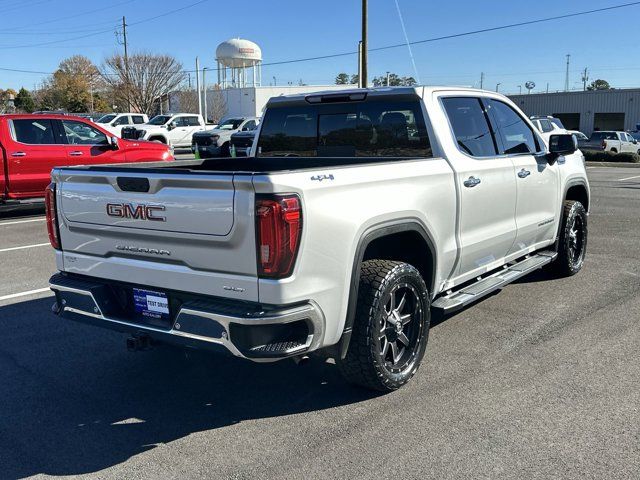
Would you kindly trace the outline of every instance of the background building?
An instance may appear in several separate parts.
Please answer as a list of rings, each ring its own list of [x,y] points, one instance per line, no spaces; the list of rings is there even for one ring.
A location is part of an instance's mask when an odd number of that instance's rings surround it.
[[[640,88],[636,89],[619,89],[588,91],[513,95],[509,97],[528,115],[552,115],[561,119],[566,128],[572,130],[580,130],[589,137],[594,130],[635,130],[640,122]]]

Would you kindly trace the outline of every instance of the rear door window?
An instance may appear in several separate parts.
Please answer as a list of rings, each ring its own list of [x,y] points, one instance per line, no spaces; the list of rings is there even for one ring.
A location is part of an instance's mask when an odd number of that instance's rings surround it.
[[[431,157],[432,153],[420,102],[416,101],[395,101],[374,99],[361,102],[352,102],[298,106],[272,107],[268,109],[264,119],[259,142],[259,156],[375,157]]]
[[[133,124],[144,124],[144,117],[138,115],[134,115],[133,117],[132,115]]]
[[[497,148],[490,127],[487,115],[480,99],[475,97],[449,97],[442,100],[446,112],[459,149],[466,154],[476,157],[488,157],[497,155]]]
[[[53,128],[53,123],[51,120],[43,119],[17,119],[12,121],[12,125],[15,141],[25,144],[36,145],[56,144]]]

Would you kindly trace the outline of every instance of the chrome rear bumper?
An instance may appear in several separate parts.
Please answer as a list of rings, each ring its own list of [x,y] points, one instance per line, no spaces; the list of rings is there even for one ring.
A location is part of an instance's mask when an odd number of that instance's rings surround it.
[[[211,297],[203,298],[190,298],[179,302],[179,307],[165,328],[136,321],[122,309],[118,307],[111,284],[97,279],[60,274],[56,274],[50,280],[50,287],[57,297],[52,309],[61,317],[118,331],[148,336],[159,341],[195,348],[218,350],[222,347],[235,356],[261,362],[297,356],[316,350],[320,345],[325,331],[324,318],[317,306],[311,302],[291,306],[277,307],[236,302],[232,303]]]

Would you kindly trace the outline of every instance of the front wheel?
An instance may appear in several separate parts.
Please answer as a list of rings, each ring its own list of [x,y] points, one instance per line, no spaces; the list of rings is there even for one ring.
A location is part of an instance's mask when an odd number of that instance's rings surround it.
[[[582,268],[586,254],[586,250],[588,234],[587,227],[587,214],[583,205],[577,201],[564,201],[563,213],[558,250],[558,256],[554,264],[556,273],[562,276],[571,276],[577,274]]]
[[[346,357],[337,363],[346,379],[350,382],[367,388],[386,392],[396,390],[409,381],[418,369],[424,355],[427,343],[430,323],[430,304],[428,290],[422,277],[416,268],[406,263],[384,260],[368,260],[362,264],[356,312],[351,341]]]

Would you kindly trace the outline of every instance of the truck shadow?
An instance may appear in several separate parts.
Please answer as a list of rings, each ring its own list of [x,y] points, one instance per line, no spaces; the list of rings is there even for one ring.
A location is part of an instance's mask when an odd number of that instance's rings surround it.
[[[197,432],[212,430],[249,420],[274,417],[331,408],[374,398],[376,394],[349,386],[341,378],[335,366],[318,360],[301,367],[289,362],[258,364],[196,352],[187,355],[181,350],[164,347],[147,352],[131,353],[126,351],[124,335],[61,320],[50,313],[51,298],[0,307],[0,386],[0,462],[3,478],[20,478],[38,474],[61,475],[77,475],[95,472],[121,463],[138,454]]]

